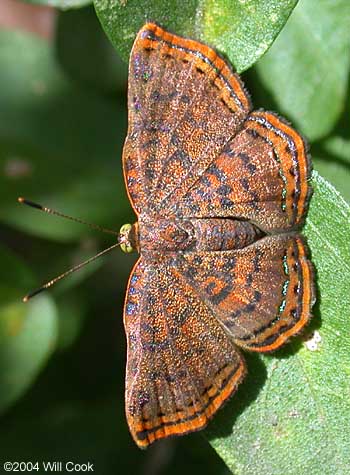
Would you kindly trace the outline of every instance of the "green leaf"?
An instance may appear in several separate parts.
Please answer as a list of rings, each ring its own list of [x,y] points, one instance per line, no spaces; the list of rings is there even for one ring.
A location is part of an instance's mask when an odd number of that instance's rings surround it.
[[[303,337],[296,338],[284,349],[271,356],[247,355],[249,376],[230,403],[212,422],[207,432],[213,446],[235,474],[254,475],[258,473],[300,475],[338,475],[347,473],[350,465],[350,340],[348,328],[350,309],[350,250],[349,246],[350,224],[350,207],[333,187],[315,172],[313,176],[314,193],[304,233],[307,237],[316,271],[318,292],[313,321]]]
[[[350,181],[350,172],[349,168],[344,166],[341,162],[333,161],[329,161],[315,157],[314,156],[313,162],[315,166],[322,175],[326,177],[331,184],[336,187],[349,204],[350,202],[350,189],[349,185]]]
[[[346,0],[301,0],[292,15],[282,32],[270,50],[258,64],[257,69],[264,83],[276,101],[280,112],[288,115],[311,141],[323,137],[333,129],[343,109],[346,95],[350,62],[350,2]]]
[[[274,0],[270,1],[252,0],[245,1],[235,0],[203,0],[198,6],[196,28],[201,31],[201,39],[210,45],[214,46],[228,57],[239,73],[247,69],[259,59],[270,47],[296,5],[298,0]]]
[[[216,48],[228,57],[238,72],[245,70],[255,62],[270,46],[284,25],[298,0],[272,0],[265,2],[258,0],[249,0],[245,1],[235,0],[193,0],[185,2],[178,0],[173,1],[169,7],[169,1],[157,0],[148,3],[141,0],[118,1],[108,0],[94,0],[97,13],[107,34],[124,59],[128,60],[131,47],[136,34],[143,24],[149,19],[178,34],[202,41]]]
[[[0,248],[1,268],[0,293],[1,297],[0,318],[0,412],[4,411],[20,397],[32,383],[54,349],[57,331],[56,310],[51,298],[47,296],[40,296],[25,305],[20,299],[31,284],[32,278],[24,265],[14,256],[4,249]]]
[[[78,81],[95,87],[108,93],[126,89],[128,71],[127,66],[120,58],[103,31],[93,8],[90,7],[77,10],[72,10],[64,12],[60,12],[57,19],[56,38],[56,45],[57,57],[65,72],[72,78]]]
[[[316,169],[329,181],[333,184],[346,200],[350,203],[350,189],[349,185],[350,179],[350,141],[340,136],[332,136],[323,141],[312,148],[313,156],[313,162]]]
[[[129,219],[130,210],[125,191],[121,167],[121,151],[126,131],[125,101],[117,97],[110,100],[70,82],[64,78],[56,63],[52,49],[45,41],[28,34],[0,31],[0,110],[5,120],[0,121],[0,176],[0,217],[2,221],[34,234],[58,240],[76,239],[89,231],[85,227],[51,216],[50,225],[43,215],[35,210],[25,209],[16,202],[19,195],[74,216],[109,227],[119,228],[125,219]],[[118,206],[113,205],[117,200]]]
[[[92,0],[23,0],[27,3],[42,5],[45,5],[51,7],[55,7],[64,10],[74,8],[79,8],[83,6],[85,6],[92,3]]]

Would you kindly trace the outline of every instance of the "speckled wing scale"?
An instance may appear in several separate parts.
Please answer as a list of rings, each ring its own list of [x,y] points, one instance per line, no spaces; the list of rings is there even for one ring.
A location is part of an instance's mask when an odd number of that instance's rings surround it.
[[[129,117],[129,128],[124,150],[124,163],[127,186],[134,208],[139,214],[160,215],[165,216],[170,203],[175,203],[198,178],[215,158],[227,142],[241,126],[250,108],[250,101],[243,88],[239,76],[233,73],[225,63],[213,50],[194,41],[182,39],[169,33],[154,25],[146,25],[138,34],[131,53],[129,69],[129,91],[128,95]]]
[[[157,439],[201,429],[236,389],[246,372],[244,360],[238,347],[259,352],[273,351],[304,327],[310,318],[314,297],[312,269],[304,242],[298,231],[304,220],[310,196],[310,162],[303,139],[282,119],[270,112],[252,111],[250,101],[238,75],[210,48],[195,41],[180,38],[165,31],[155,24],[146,24],[137,35],[130,58],[129,83],[129,129],[123,153],[124,176],[130,200],[138,217],[138,222],[132,229],[134,245],[141,254],[129,280],[124,312],[124,320],[128,345],[126,384],[126,415],[132,435],[139,447],[146,447]]]
[[[125,325],[128,341],[126,412],[131,432],[139,446],[144,447],[158,439],[173,435],[177,435],[197,430],[205,426],[208,420],[235,389],[245,373],[245,366],[242,357],[229,340],[218,322],[213,318],[209,309],[183,277],[175,265],[171,265],[168,258],[159,256],[153,260],[141,258],[130,277],[128,296],[125,311]]]
[[[291,234],[284,234],[276,236],[268,236],[243,249],[219,252],[185,253],[179,259],[178,268],[203,301],[208,306],[237,346],[250,350],[260,352],[272,351],[278,348],[291,336],[299,331],[309,321],[313,295],[310,263],[305,256],[305,246],[300,236]]]
[[[292,230],[303,223],[311,191],[309,181],[311,172],[310,163],[303,139],[286,122],[270,112],[256,111],[247,117],[242,128],[225,146],[221,153],[201,175],[197,181],[175,205],[176,213],[187,216],[235,217],[249,219],[266,232],[274,232]]]

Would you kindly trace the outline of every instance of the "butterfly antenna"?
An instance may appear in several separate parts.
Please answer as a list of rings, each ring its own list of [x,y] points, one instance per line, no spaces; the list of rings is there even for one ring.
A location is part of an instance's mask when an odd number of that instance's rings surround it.
[[[109,247],[83,262],[77,265],[46,283],[39,288],[33,291],[28,294],[23,298],[23,302],[27,302],[33,297],[43,291],[51,287],[59,281],[67,276],[72,273],[77,271],[83,267],[88,264],[117,247],[121,245],[121,243],[118,238],[118,242]],[[39,204],[19,196],[18,202],[47,213],[61,217],[82,224],[86,225],[93,229],[106,233],[116,235],[114,236],[119,236],[118,232],[87,222],[78,218],[75,218]]]
[[[96,254],[85,261],[77,265],[46,283],[39,288],[33,291],[28,294],[23,298],[23,302],[28,302],[31,298],[45,290],[51,287],[59,281],[67,276],[72,273],[77,271],[86,265],[92,262],[103,255],[109,252],[120,245],[122,243],[118,242]]]
[[[50,208],[41,205],[32,201],[26,199],[22,197],[19,197],[18,200],[19,203],[25,204],[31,207],[52,215],[54,215],[82,224],[86,225],[93,229],[106,233],[116,235],[118,236],[118,232],[99,226],[95,224],[89,223],[83,220],[69,216]]]

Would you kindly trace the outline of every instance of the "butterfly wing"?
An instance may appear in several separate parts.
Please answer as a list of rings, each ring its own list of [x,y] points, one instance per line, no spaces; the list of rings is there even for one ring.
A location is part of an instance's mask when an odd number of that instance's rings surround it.
[[[176,269],[176,257],[157,257],[153,260],[143,257],[137,263],[130,277],[125,305],[124,320],[128,346],[126,381],[126,415],[131,433],[136,443],[141,447],[146,447],[155,440],[174,435],[178,435],[201,429],[235,390],[245,373],[245,364],[241,356],[207,306],[201,300],[191,286]]]
[[[182,216],[201,217],[239,217],[248,219],[264,231],[271,232],[293,229],[303,222],[311,193],[310,177],[311,171],[311,163],[302,137],[283,120],[272,113],[257,111],[248,116],[241,131],[225,146],[224,150],[189,189],[182,199],[177,204],[173,214]]]
[[[137,213],[157,214],[164,216],[171,211],[170,205],[178,200],[217,156],[228,141],[239,129],[250,110],[250,102],[238,75],[233,73],[229,67],[212,49],[197,42],[172,35],[154,24],[146,24],[137,35],[131,54],[129,66],[129,88],[128,93],[129,125],[127,137],[123,152],[124,175],[129,197]]]
[[[232,336],[234,343],[246,349],[259,352],[266,352],[275,350],[285,343],[291,336],[297,334],[308,322],[311,317],[311,309],[314,302],[313,272],[311,264],[307,257],[307,250],[301,236],[294,234],[265,237],[254,244],[239,250],[215,252],[184,253],[178,256],[177,268],[198,296],[211,310],[228,334]]]

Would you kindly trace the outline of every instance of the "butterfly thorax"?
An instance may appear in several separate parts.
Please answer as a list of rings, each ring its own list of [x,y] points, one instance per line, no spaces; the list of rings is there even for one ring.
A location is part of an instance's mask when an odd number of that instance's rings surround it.
[[[141,253],[144,251],[173,252],[180,251],[217,251],[237,249],[242,248],[256,241],[263,234],[258,228],[248,221],[244,221],[227,218],[214,218],[162,219],[154,220],[145,220],[140,219],[138,223],[138,233],[135,235],[136,225],[134,229],[134,236],[136,236],[135,246]]]

